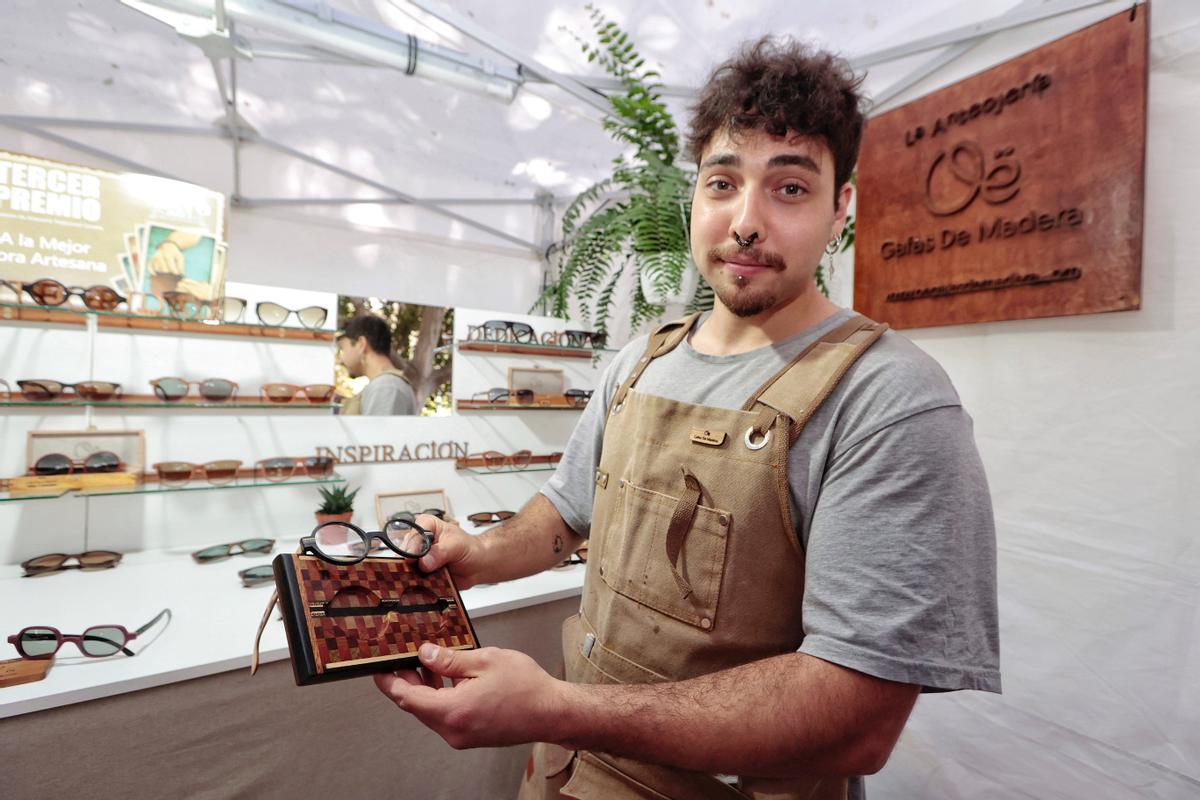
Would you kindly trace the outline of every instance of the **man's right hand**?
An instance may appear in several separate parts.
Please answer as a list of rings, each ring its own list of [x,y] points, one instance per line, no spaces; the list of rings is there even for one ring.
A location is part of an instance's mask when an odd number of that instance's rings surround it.
[[[418,561],[420,569],[425,572],[430,572],[446,565],[459,589],[467,589],[486,581],[484,574],[486,566],[485,544],[482,537],[466,533],[455,523],[442,520],[432,515],[416,515],[417,524],[434,535],[434,542],[429,552]]]
[[[479,535],[468,534],[451,520],[441,520],[431,515],[416,515],[417,524],[434,534],[434,542],[429,553],[420,559],[419,568],[427,572],[447,565],[460,590],[484,583],[498,583],[535,574],[558,564],[586,541],[571,530],[548,498],[538,492],[524,507],[519,514]]]

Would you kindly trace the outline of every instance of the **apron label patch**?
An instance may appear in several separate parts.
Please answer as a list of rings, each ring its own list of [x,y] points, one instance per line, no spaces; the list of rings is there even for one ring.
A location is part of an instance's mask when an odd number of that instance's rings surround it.
[[[713,431],[706,429],[693,428],[689,439],[693,442],[710,446],[719,446],[723,444],[726,438],[726,433],[723,431]]]

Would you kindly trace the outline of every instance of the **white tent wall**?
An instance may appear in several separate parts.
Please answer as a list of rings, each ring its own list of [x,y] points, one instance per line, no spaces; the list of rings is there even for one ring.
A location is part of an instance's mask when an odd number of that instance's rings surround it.
[[[1194,3],[1159,1],[1152,6],[1142,307],[1140,311],[904,331],[947,369],[972,417],[994,500],[998,539],[1003,696],[968,693],[923,696],[888,766],[867,784],[873,800],[924,798],[1011,798],[1132,800],[1200,797],[1200,479],[1200,424],[1194,410],[1200,387],[1200,273],[1193,264],[1200,249],[1200,227],[1193,224],[1200,168],[1194,133],[1200,129],[1200,11]],[[1078,15],[1001,34],[896,100],[904,102],[1064,35],[1101,15]]]
[[[433,305],[455,305],[527,313],[537,296],[542,277],[542,261],[530,251],[497,239],[488,244],[486,233],[464,233],[464,225],[409,206],[366,204],[340,207],[274,206],[259,208],[232,207],[229,212],[229,279],[237,281],[334,292],[355,296],[375,296]],[[57,129],[73,139],[219,191],[231,191],[229,143],[214,138]],[[349,196],[345,180],[252,145],[243,151],[242,163],[249,182],[257,172],[300,170],[295,183],[307,187],[308,196]],[[121,171],[121,167],[33,135],[0,127],[0,149]],[[538,220],[538,207],[528,204],[465,208],[469,216],[532,241]]]

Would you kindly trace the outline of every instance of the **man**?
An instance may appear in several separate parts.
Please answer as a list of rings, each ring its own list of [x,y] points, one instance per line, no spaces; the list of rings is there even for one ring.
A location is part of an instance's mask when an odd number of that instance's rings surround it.
[[[390,357],[392,334],[385,321],[376,315],[360,314],[348,323],[337,341],[339,357],[352,378],[367,376],[370,382],[359,394],[346,400],[341,409],[341,415],[412,415],[418,413],[417,403],[411,386],[400,370],[396,370]]]
[[[564,623],[565,681],[554,680],[523,654],[488,648],[474,652],[421,647],[422,670],[376,676],[378,688],[457,748],[536,742],[521,797],[839,798],[864,796],[862,778],[884,766],[921,690],[999,689],[994,530],[986,482],[968,417],[944,371],[910,341],[824,299],[812,281],[823,250],[842,233],[863,122],[856,78],[840,59],[768,39],[746,48],[715,72],[697,99],[689,144],[699,168],[690,222],[693,259],[718,300],[711,314],[669,325],[621,350],[575,431],[554,477],[520,514],[478,538],[425,516],[437,539],[421,568],[448,564],[462,586],[515,578],[552,565],[588,538],[590,552],[580,613]]]

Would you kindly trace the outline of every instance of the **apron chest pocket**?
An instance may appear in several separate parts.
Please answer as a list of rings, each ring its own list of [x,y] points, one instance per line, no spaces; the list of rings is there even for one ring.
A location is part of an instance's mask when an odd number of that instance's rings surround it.
[[[675,531],[676,542],[669,542],[673,518],[680,516],[681,499],[622,481],[621,518],[606,533],[600,572],[602,578],[615,592],[676,619],[707,631],[714,627],[725,564],[727,538],[732,522],[729,512],[696,504],[690,526]]]

